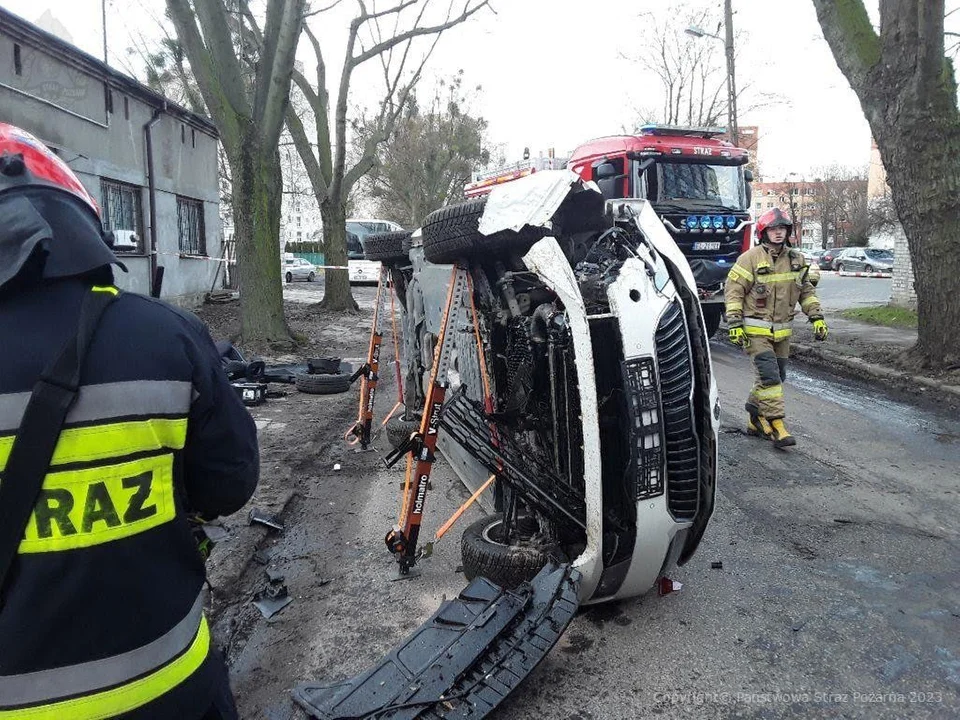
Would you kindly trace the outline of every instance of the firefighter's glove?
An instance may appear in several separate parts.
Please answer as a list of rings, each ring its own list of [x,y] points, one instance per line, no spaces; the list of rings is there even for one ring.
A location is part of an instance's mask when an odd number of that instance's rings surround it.
[[[731,343],[741,348],[745,349],[749,347],[750,341],[744,330],[743,325],[733,325],[729,327],[728,336]]]
[[[825,322],[821,317],[812,321],[814,336],[817,341],[823,341],[827,338],[828,332],[828,328]]]

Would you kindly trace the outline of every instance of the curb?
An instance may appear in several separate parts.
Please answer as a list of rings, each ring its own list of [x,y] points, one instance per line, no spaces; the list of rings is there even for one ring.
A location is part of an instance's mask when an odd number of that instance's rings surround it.
[[[837,271],[835,274],[842,277],[858,277],[881,278],[892,278],[892,273],[886,273],[876,272],[872,273],[858,272],[849,272],[845,271],[841,272]]]
[[[946,384],[934,379],[909,373],[891,368],[870,363],[860,358],[847,356],[828,350],[801,343],[791,343],[791,354],[821,362],[825,365],[842,365],[858,374],[884,380],[898,380],[949,393],[960,399],[960,386]]]

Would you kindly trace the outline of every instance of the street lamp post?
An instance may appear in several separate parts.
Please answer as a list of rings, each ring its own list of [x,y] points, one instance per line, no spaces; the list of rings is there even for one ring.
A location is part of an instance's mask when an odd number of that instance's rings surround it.
[[[728,116],[728,130],[731,141],[735,146],[739,146],[739,135],[737,113],[737,97],[735,75],[735,63],[732,0],[725,0],[724,16],[725,36],[721,37],[717,34],[708,33],[700,28],[693,26],[686,28],[685,32],[695,37],[709,37],[723,42],[725,46],[727,73],[726,79],[728,100],[727,112]]]

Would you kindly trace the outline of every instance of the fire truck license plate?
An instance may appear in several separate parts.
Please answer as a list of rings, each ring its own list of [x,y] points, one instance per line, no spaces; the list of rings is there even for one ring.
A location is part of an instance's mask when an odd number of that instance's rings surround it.
[[[721,242],[715,241],[711,242],[703,241],[698,242],[693,242],[693,251],[702,251],[719,250]]]

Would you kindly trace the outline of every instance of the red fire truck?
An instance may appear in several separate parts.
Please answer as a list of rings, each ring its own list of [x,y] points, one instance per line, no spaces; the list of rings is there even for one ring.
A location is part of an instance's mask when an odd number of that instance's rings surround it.
[[[464,189],[467,197],[483,196],[498,185],[541,170],[566,167],[587,180],[595,181],[606,199],[641,198],[649,201],[688,260],[696,279],[708,331],[711,336],[719,325],[723,309],[723,286],[727,273],[739,254],[750,247],[752,226],[750,215],[752,173],[744,167],[749,160],[747,151],[719,138],[726,132],[721,128],[690,128],[651,125],[643,127],[638,135],[605,137],[590,141],[577,148],[565,164],[551,157],[528,160],[478,176]]]

